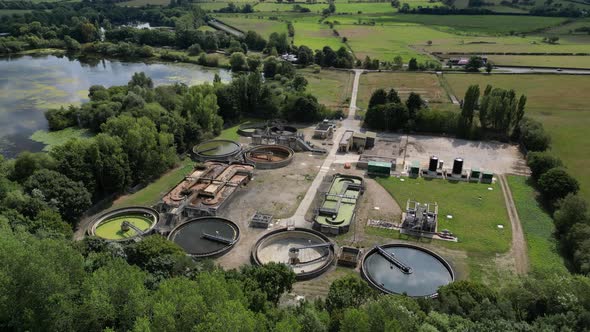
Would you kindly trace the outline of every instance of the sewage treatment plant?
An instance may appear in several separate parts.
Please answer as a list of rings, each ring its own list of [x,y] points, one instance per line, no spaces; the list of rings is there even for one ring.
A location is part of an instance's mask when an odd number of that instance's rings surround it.
[[[337,264],[357,270],[371,286],[385,293],[405,294],[414,297],[427,297],[436,295],[438,287],[453,281],[455,277],[450,264],[433,252],[416,246],[396,243],[372,247],[366,252],[360,247],[339,245],[327,236],[341,235],[351,231],[351,225],[359,225],[356,216],[366,184],[362,173],[387,177],[394,167],[390,164],[377,172],[361,165],[352,174],[330,173],[323,178],[321,188],[314,192],[318,207],[310,208],[311,218],[302,225],[282,222],[271,214],[259,212],[235,219],[227,218],[231,211],[250,195],[251,181],[257,173],[264,177],[279,171],[279,178],[293,176],[305,162],[294,162],[298,157],[297,151],[305,151],[322,155],[326,150],[315,148],[296,128],[280,123],[269,123],[240,127],[239,132],[253,143],[246,148],[237,142],[226,140],[213,140],[204,142],[194,147],[195,166],[184,178],[163,195],[154,208],[132,207],[109,211],[96,218],[87,233],[111,241],[140,241],[143,236],[160,234],[177,244],[191,257],[197,259],[235,256],[233,254],[225,255],[238,246],[239,253],[234,254],[242,258],[245,249],[252,264],[263,265],[272,262],[286,264],[295,274],[297,280],[308,280],[319,276],[333,268]],[[436,213],[416,203],[407,210],[399,229],[420,227],[421,234],[436,231]],[[321,128],[333,131],[336,124],[323,122]],[[333,134],[318,134],[319,128],[314,128],[313,135],[333,138]],[[274,195],[278,195],[291,188],[278,186]],[[241,197],[235,205],[231,202],[237,196]],[[260,192],[265,188],[255,188]],[[377,163],[371,159],[369,163]]]

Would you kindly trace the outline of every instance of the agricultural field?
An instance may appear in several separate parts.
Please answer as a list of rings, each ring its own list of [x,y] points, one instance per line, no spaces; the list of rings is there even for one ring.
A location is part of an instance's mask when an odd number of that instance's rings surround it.
[[[410,92],[415,92],[420,94],[423,98],[428,100],[432,104],[440,103],[445,104],[450,102],[447,95],[438,78],[435,74],[419,73],[385,72],[375,73],[363,74],[360,79],[357,106],[366,109],[371,96],[376,89],[381,88],[388,90],[393,87],[399,94],[402,100],[406,99]]]
[[[414,44],[425,44],[430,39],[437,36],[441,38],[446,37],[446,34],[437,31],[423,26],[411,24],[397,24],[399,25],[377,26],[347,25],[339,25],[335,26],[341,37],[346,37],[350,46],[358,59],[363,59],[367,56],[385,61],[392,61],[395,56],[401,56],[406,64],[412,58],[417,58],[419,62],[422,62],[433,59],[410,46]]]
[[[488,58],[494,65],[501,66],[530,66],[560,68],[586,68],[590,69],[590,56],[544,56],[510,55],[489,55]]]
[[[478,184],[462,182],[454,183],[444,180],[433,180],[405,178],[389,177],[391,178],[377,178],[377,182],[383,186],[403,208],[408,199],[415,200],[419,202],[436,202],[439,207],[439,219],[438,229],[448,229],[459,238],[459,242],[430,241],[431,245],[457,250],[462,250],[466,252],[469,269],[469,279],[487,281],[500,271],[506,269],[495,261],[496,256],[504,254],[510,249],[511,237],[511,228],[504,202],[503,194],[498,184]],[[452,215],[452,219],[448,219],[446,215]],[[497,227],[503,225],[503,230]]]
[[[146,5],[154,5],[165,6],[169,4],[171,2],[168,0],[130,0],[132,1],[127,1],[118,3],[117,5],[121,6],[136,7],[140,7]]]
[[[232,26],[240,29],[246,32],[250,30],[255,31],[261,35],[266,38],[273,32],[282,33],[287,33],[287,23],[280,21],[273,21],[266,19],[261,19],[249,16],[225,15],[216,15],[216,17],[223,21],[223,22]]]
[[[580,181],[582,194],[586,199],[590,199],[590,156],[587,152],[590,143],[590,139],[586,133],[590,125],[590,112],[586,97],[587,89],[590,85],[590,76],[556,75],[503,75],[499,74],[485,75],[449,74],[444,76],[458,99],[462,97],[470,84],[479,84],[482,89],[488,84],[498,87],[515,89],[518,94],[524,94],[528,96],[526,111],[528,115],[542,122],[552,137],[552,151],[561,158],[572,174]]]
[[[397,12],[397,9],[391,6],[390,2],[383,2],[379,3],[336,3],[336,14],[360,14],[383,13],[393,13]]]
[[[558,26],[568,20],[564,18],[557,18],[528,16],[518,17],[518,20],[514,20],[514,16],[492,15],[427,15],[405,14],[394,14],[388,15],[381,14],[377,15],[364,15],[332,16],[328,20],[336,20],[344,24],[356,24],[363,23],[367,24],[373,22],[377,25],[396,25],[400,23],[411,23],[423,25],[438,30],[465,36],[474,35],[486,35],[493,36],[509,34],[512,30],[516,33],[529,33]]]
[[[346,108],[348,105],[349,97],[351,93],[353,74],[349,72],[322,69],[321,73],[314,73],[309,68],[299,71],[304,75],[308,82],[307,90],[314,94],[318,99],[318,101],[332,109]]]
[[[329,46],[335,50],[336,50],[345,45],[342,41],[340,37],[334,35],[333,31],[329,27],[328,25],[309,22],[296,21],[293,23],[295,30],[294,44],[299,46],[304,44],[312,49],[321,49],[325,46]]]
[[[565,266],[563,257],[558,253],[558,242],[554,235],[554,225],[550,215],[544,210],[536,198],[537,195],[534,189],[529,183],[529,179],[526,177],[512,175],[507,177],[508,183],[512,194],[527,243],[528,253],[532,272],[551,272],[562,273],[567,272]]]
[[[295,4],[291,3],[284,3],[278,4],[280,3],[266,2],[262,2],[257,4],[254,8],[256,12],[291,12],[291,11],[295,12],[294,7],[295,5],[299,5],[301,7],[310,9],[310,13],[321,13],[324,9],[328,7],[328,4],[309,4],[299,3]]]

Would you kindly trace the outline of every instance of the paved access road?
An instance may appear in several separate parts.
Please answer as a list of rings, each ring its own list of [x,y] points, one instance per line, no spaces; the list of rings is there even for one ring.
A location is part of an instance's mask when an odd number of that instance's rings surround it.
[[[355,120],[356,106],[360,76],[363,72],[363,70],[354,69],[355,74],[350,102],[348,117],[341,122],[341,126],[336,131],[333,140],[334,143],[319,171],[298,207],[294,215],[286,220],[288,226],[291,224],[297,227],[310,227],[309,223],[305,219],[305,215],[309,209],[324,178],[330,170],[333,163],[357,162],[360,157],[357,155],[337,155],[338,143],[346,130],[351,130],[356,131],[360,130],[361,124],[359,120]]]

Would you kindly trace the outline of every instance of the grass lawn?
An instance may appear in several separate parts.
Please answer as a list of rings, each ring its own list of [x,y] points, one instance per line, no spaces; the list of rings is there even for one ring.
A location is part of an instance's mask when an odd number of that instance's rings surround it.
[[[230,25],[240,29],[246,32],[250,30],[255,31],[267,39],[270,34],[274,32],[281,33],[287,33],[287,25],[285,22],[277,21],[273,21],[265,19],[259,19],[252,16],[245,16],[247,17],[239,16],[235,16],[219,16],[219,19],[226,23]]]
[[[151,206],[158,202],[159,199],[174,186],[180,182],[183,178],[193,170],[195,164],[191,158],[187,157],[181,161],[178,167],[167,172],[161,177],[144,188],[133,194],[122,196],[113,203],[113,208],[136,205],[145,206]],[[237,132],[239,125],[237,125],[223,130],[221,134],[215,139],[222,139],[237,140],[239,136]]]
[[[446,74],[446,79],[457,97],[461,99],[470,84],[479,84],[482,90],[488,83],[496,87],[514,89],[519,94],[524,94],[528,96],[526,111],[528,115],[541,121],[552,137],[552,151],[561,158],[572,174],[581,182],[581,193],[586,200],[590,200],[590,147],[590,137],[585,134],[590,126],[590,110],[586,96],[587,91],[590,86],[590,76],[558,75],[504,75],[494,74],[490,75]]]
[[[371,73],[361,75],[357,100],[357,105],[365,110],[368,106],[368,103],[373,92],[378,88],[382,88],[387,91],[391,88],[395,88],[404,102],[411,91],[418,93],[432,104],[441,103],[449,103],[449,100],[438,78],[435,74],[419,73],[393,72],[382,72],[380,73]]]
[[[83,129],[71,127],[65,129],[57,131],[51,131],[39,130],[33,133],[30,138],[31,140],[45,144],[43,151],[50,151],[52,147],[62,145],[71,139],[76,138],[80,138],[82,139],[91,137],[92,134],[87,129]]]
[[[459,252],[463,251],[465,255],[466,270],[459,271],[463,278],[490,284],[501,284],[502,280],[511,274],[511,264],[498,259],[509,250],[511,242],[511,229],[500,186],[496,184],[452,183],[445,180],[433,180],[405,178],[403,182],[399,178],[392,177],[388,178],[378,178],[377,182],[381,184],[404,209],[408,199],[424,202],[437,202],[439,206],[439,213],[438,230],[448,229],[460,238],[458,243],[436,240],[418,239],[391,231],[374,229],[370,227],[366,228],[367,233],[380,236],[404,240],[430,246],[435,251],[444,252],[449,249]],[[497,224],[505,225],[503,229],[498,229]],[[447,219],[446,215],[452,215],[453,219]],[[487,188],[492,187],[492,192]]]
[[[377,182],[383,186],[404,209],[408,199],[424,203],[429,202],[436,202],[439,206],[438,230],[448,229],[460,239],[458,243],[442,241],[436,241],[436,243],[452,248],[465,250],[469,252],[492,255],[496,253],[503,253],[509,251],[511,239],[511,229],[500,186],[496,184],[478,184],[461,182],[455,183],[444,180],[434,180],[403,178],[403,182],[398,177],[377,178]],[[498,229],[497,224],[505,225],[504,229]],[[453,219],[447,219],[446,215],[452,215]],[[488,191],[488,186],[494,189]]]
[[[311,93],[318,98],[318,101],[332,109],[344,108],[348,107],[349,99],[350,95],[351,95],[352,83],[354,75],[350,72],[337,71],[324,69],[318,74],[313,73],[310,69],[299,70],[304,75],[308,82],[307,91]]]
[[[487,58],[496,65],[528,66],[551,67],[584,68],[590,68],[590,56],[537,56],[515,55],[491,55]]]
[[[529,185],[526,177],[518,176],[508,176],[507,178],[515,203],[527,242],[528,254],[532,271],[537,271],[563,273],[567,272],[564,262],[558,251],[558,244],[553,235],[554,229],[554,224],[549,214],[545,212],[536,199],[536,193],[533,187]]]

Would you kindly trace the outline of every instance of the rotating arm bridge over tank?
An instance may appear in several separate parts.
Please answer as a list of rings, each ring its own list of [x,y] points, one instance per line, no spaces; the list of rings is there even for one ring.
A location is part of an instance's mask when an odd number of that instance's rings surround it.
[[[257,241],[252,250],[252,261],[258,265],[262,265],[272,262],[283,263],[291,267],[295,273],[297,280],[305,280],[317,277],[330,268],[336,258],[334,244],[326,236],[318,232],[304,228],[296,228],[291,230],[285,228],[274,230],[265,234]]]
[[[89,235],[99,237],[109,241],[126,241],[134,239],[146,234],[150,233],[159,221],[159,216],[158,212],[150,208],[138,206],[132,206],[104,212],[95,219],[87,231]]]
[[[402,294],[412,297],[437,297],[439,287],[449,284],[455,278],[453,270],[448,262],[437,254],[429,250],[415,245],[396,243],[377,246],[367,252],[363,258],[361,268],[361,274],[369,283],[373,287],[384,293],[393,294]]]

